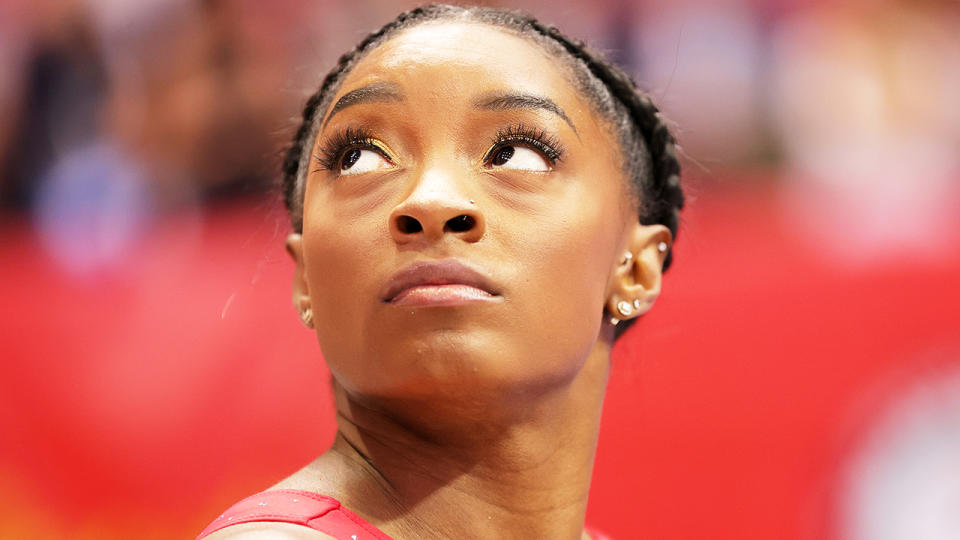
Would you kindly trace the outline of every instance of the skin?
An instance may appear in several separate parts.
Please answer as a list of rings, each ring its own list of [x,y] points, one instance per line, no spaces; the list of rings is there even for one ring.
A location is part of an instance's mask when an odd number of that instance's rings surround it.
[[[656,244],[671,241],[665,226],[641,226],[621,169],[621,157],[611,129],[576,88],[565,64],[533,42],[504,30],[475,23],[426,23],[402,32],[368,54],[346,78],[332,101],[371,84],[388,85],[397,96],[328,111],[313,150],[318,155],[331,135],[350,126],[368,129],[387,158],[365,155],[373,170],[343,177],[312,162],[306,181],[303,233],[290,235],[286,245],[296,265],[292,297],[297,310],[313,312],[312,324],[333,377],[339,431],[332,449],[276,487],[306,489],[332,496],[394,538],[581,538],[613,337],[604,309],[615,314],[618,301],[640,301],[634,317],[648,310],[660,292],[662,259]],[[381,292],[393,274],[413,262],[454,258],[484,271],[500,295],[488,301],[451,306],[402,307],[383,302]],[[496,169],[484,160],[498,131],[520,122],[553,135],[566,150],[554,165],[534,151],[514,154],[514,163],[548,171]],[[291,525],[262,523],[229,527],[209,538],[327,538],[324,534]],[[547,97],[568,117],[538,106],[493,110],[476,107],[488,96],[507,92]],[[447,227],[452,217],[473,217],[473,226],[463,231]],[[408,217],[420,223],[423,230],[411,233],[400,225]]]

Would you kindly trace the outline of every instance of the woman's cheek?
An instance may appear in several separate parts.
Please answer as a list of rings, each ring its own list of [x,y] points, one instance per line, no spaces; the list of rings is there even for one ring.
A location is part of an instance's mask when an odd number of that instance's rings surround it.
[[[534,227],[543,233],[535,238],[527,237],[516,256],[532,265],[525,273],[534,277],[527,297],[542,320],[540,324],[552,326],[554,331],[545,333],[555,340],[550,346],[574,349],[591,346],[599,327],[584,324],[585,320],[601,319],[610,267],[611,254],[615,251],[618,231],[617,220],[591,209],[606,208],[586,193],[572,193],[571,199],[577,201],[566,208],[562,205],[555,205],[556,213],[544,219]]]
[[[321,334],[341,335],[354,333],[347,325],[359,321],[361,307],[365,297],[369,295],[369,271],[374,266],[369,249],[370,241],[355,237],[356,229],[335,226],[329,218],[314,221],[304,233],[305,255],[305,264],[311,300],[318,323],[317,327]]]

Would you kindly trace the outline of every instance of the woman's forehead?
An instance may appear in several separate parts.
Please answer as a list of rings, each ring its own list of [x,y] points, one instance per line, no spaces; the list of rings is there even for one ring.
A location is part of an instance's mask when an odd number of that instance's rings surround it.
[[[421,90],[432,88],[439,92],[456,88],[471,90],[468,94],[483,94],[491,91],[518,90],[568,102],[579,99],[564,62],[551,54],[533,40],[525,38],[510,30],[482,23],[444,21],[425,23],[402,31],[367,54],[346,77],[338,92],[338,96],[372,83],[387,82],[403,87],[415,87]]]

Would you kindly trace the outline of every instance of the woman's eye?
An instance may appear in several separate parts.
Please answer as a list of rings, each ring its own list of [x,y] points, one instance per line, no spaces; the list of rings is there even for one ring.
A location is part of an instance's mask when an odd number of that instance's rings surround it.
[[[355,148],[347,150],[341,159],[339,175],[343,176],[359,174],[381,169],[389,168],[391,165],[381,154],[373,150],[360,148]]]
[[[551,170],[550,166],[546,159],[539,153],[531,149],[521,146],[503,146],[496,150],[492,155],[490,163],[493,168],[513,170],[542,171],[547,171]]]

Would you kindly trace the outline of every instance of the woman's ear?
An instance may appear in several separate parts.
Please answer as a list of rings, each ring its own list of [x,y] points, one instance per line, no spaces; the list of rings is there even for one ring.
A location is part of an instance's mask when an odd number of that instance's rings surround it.
[[[302,244],[302,235],[298,233],[291,233],[286,239],[285,244],[286,250],[290,255],[294,262],[295,266],[292,288],[292,297],[293,305],[305,325],[309,328],[313,328],[313,316],[308,285],[305,275]]]
[[[606,304],[607,311],[614,317],[620,320],[624,320],[639,316],[645,313],[651,308],[661,291],[663,264],[671,243],[672,236],[668,228],[661,224],[647,225],[636,223],[629,234],[627,247],[617,261],[612,276],[613,281]]]

